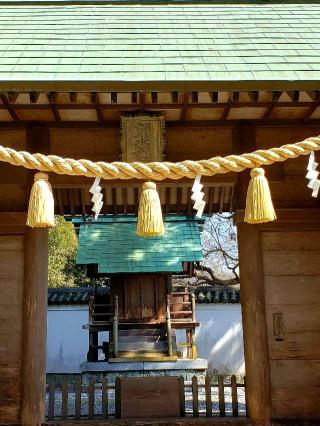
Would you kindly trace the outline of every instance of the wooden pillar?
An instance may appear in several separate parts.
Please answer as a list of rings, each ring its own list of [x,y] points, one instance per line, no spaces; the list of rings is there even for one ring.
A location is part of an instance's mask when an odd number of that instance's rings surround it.
[[[21,426],[40,426],[44,420],[45,408],[46,359],[47,300],[48,274],[48,229],[34,229],[28,228],[25,237],[25,270],[23,306],[22,373],[21,421]],[[32,126],[27,131],[27,149],[32,152],[41,152],[47,154],[49,150],[49,132],[47,128],[38,126]],[[28,203],[30,189],[34,174],[31,170],[28,174],[26,190],[26,203]]]
[[[267,330],[265,304],[265,299],[260,234],[258,225],[250,225],[242,222],[237,224],[238,230],[239,252],[241,284],[241,297],[243,330],[246,376],[246,396],[248,408],[248,415],[253,420],[255,425],[263,426],[270,425],[271,411],[270,376],[267,337]]]
[[[48,252],[48,229],[28,229],[25,238],[25,274],[23,304],[24,304],[23,321],[23,343],[22,352],[23,356],[22,369],[22,389],[21,412],[21,422],[22,426],[40,426],[44,420],[45,400],[46,364],[46,340],[47,308]]]

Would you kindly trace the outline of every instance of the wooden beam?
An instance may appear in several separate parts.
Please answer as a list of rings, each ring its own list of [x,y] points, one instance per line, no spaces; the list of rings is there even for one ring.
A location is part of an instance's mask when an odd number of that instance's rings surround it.
[[[186,120],[188,112],[189,105],[189,101],[190,95],[189,93],[185,93],[183,97],[184,101],[183,100],[183,105],[181,115],[181,120]]]
[[[20,93],[14,92],[8,92],[8,97],[9,103],[13,104],[17,101],[19,94]]]
[[[230,97],[227,104],[225,106],[222,113],[221,119],[222,121],[226,120],[228,116],[230,111],[233,104],[233,101],[231,97]]]
[[[47,94],[47,99],[48,97],[49,104],[52,111],[56,120],[56,121],[60,122],[61,120],[61,118],[58,110],[56,104],[56,94],[55,92],[51,92]]]
[[[100,104],[99,96],[97,92],[92,92],[91,95],[91,101],[96,107],[97,116],[100,123],[103,123],[104,121],[104,119]]]
[[[292,102],[299,102],[300,96],[300,91],[296,90],[294,91],[288,91],[286,92],[289,97],[290,98]]]
[[[29,95],[30,100],[30,104],[36,104],[39,98],[40,94],[39,92],[30,92]]]
[[[77,100],[78,93],[74,92],[70,92],[69,95],[70,102],[73,104],[75,104]]]
[[[281,91],[273,91],[272,96],[272,102],[267,108],[263,116],[263,120],[267,120],[270,116],[272,112],[274,107],[277,103],[282,93]]]
[[[140,113],[144,111],[145,107],[145,92],[144,94],[143,92],[139,94],[139,107]]]
[[[239,254],[241,277],[241,298],[243,327],[244,347],[246,370],[246,395],[248,415],[256,425],[270,425],[271,413],[270,367],[269,366],[265,301],[263,272],[260,234],[259,231],[259,225],[250,225],[242,222],[237,224],[238,230]]]
[[[0,94],[0,97],[2,101],[5,108],[6,108],[13,119],[14,121],[18,121],[20,120],[16,113],[14,106],[9,102],[5,94]]]
[[[152,103],[158,103],[158,93],[156,92],[151,92],[151,95]]]
[[[25,276],[23,296],[23,310],[22,351],[23,355],[22,364],[22,388],[21,411],[21,426],[41,426],[44,420],[45,410],[46,361],[46,339],[47,305],[48,261],[48,229],[28,228],[26,232],[25,243]],[[27,131],[27,150],[31,152],[41,152],[48,155],[50,149],[49,132],[47,128],[39,126],[32,126]],[[29,186],[34,175],[34,171],[29,171],[27,181],[27,192],[29,192]]]
[[[313,104],[308,110],[303,119],[304,122],[308,121],[314,112],[320,105],[320,91],[315,91],[313,92],[312,93],[312,98],[314,102],[314,106]],[[310,97],[310,94],[309,95]]]
[[[248,92],[248,94],[252,102],[259,102],[259,91],[252,91]]]

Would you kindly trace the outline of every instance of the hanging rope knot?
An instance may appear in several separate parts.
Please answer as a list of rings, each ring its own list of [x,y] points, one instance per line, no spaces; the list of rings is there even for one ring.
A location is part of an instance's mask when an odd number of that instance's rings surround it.
[[[49,178],[47,174],[45,173],[43,173],[39,172],[41,173],[36,173],[34,176],[34,182],[41,181],[49,182]]]
[[[265,174],[265,170],[262,168],[255,168],[251,170],[250,175],[253,179],[255,177],[264,176]]]
[[[151,189],[156,190],[156,184],[153,182],[148,181],[150,182],[145,182],[143,185],[143,190]]]

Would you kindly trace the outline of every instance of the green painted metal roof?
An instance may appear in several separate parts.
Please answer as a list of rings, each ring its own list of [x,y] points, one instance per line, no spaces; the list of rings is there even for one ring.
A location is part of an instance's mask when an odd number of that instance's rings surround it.
[[[98,264],[98,273],[123,273],[146,272],[182,272],[182,261],[199,261],[203,259],[198,221],[181,216],[168,216],[165,220],[166,233],[162,236],[154,237],[140,237],[136,235],[136,217],[116,216],[117,217],[106,218],[80,224],[77,264]]]
[[[291,3],[287,2],[271,3],[266,2],[232,3],[162,3],[153,2],[137,4],[107,3],[66,3],[54,1],[45,3],[11,2],[0,2],[0,82],[7,84],[8,88],[15,87],[14,82],[31,82],[46,82],[52,86],[65,82],[96,82],[96,89],[104,88],[97,83],[110,82],[117,88],[116,82],[207,82],[211,84],[218,82],[252,82],[264,81],[275,82],[314,82],[316,87],[320,78],[320,6],[319,2]]]

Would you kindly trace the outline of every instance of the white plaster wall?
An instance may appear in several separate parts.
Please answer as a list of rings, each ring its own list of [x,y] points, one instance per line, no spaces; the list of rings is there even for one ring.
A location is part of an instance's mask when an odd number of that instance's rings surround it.
[[[47,327],[47,373],[76,373],[81,371],[79,369],[80,363],[86,360],[88,348],[88,331],[82,329],[82,325],[88,323],[88,306],[84,305],[67,305],[63,306],[48,306]],[[100,333],[102,340],[104,340],[102,333]]]
[[[201,325],[196,331],[196,340],[199,357],[208,359],[210,370],[215,370],[222,374],[244,374],[244,363],[242,329],[241,310],[240,304],[197,304],[196,309],[196,316]],[[82,325],[88,323],[88,306],[70,306],[49,306],[48,311],[47,342],[47,373],[74,373],[79,372],[79,364],[85,360],[88,349],[88,331],[82,329]],[[184,340],[184,333],[179,331],[176,338],[180,342]],[[100,341],[108,339],[106,333],[100,333]]]
[[[202,325],[196,329],[196,341],[199,357],[207,358],[209,369],[217,371],[222,374],[245,374],[245,368],[243,348],[243,338],[242,325],[241,304],[199,304],[196,308],[196,318]]]

